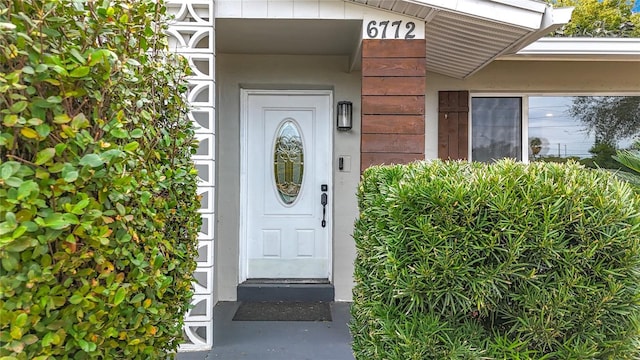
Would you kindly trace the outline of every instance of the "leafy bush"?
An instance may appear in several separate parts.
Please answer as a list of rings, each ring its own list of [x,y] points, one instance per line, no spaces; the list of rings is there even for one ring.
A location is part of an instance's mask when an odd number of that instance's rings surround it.
[[[175,349],[182,338],[181,326],[192,292],[191,285],[199,224],[196,173],[190,159],[195,144],[184,98],[186,62],[163,52],[167,46],[163,35],[165,7],[153,0],[111,1],[0,0],[0,12],[0,252],[1,261],[0,292],[0,358],[5,359],[158,359]]]
[[[623,150],[618,150],[616,156],[613,156],[613,159],[617,161],[624,166],[630,170],[630,173],[617,173],[617,175],[632,184],[639,193],[640,191],[640,141],[637,141],[631,149]]]
[[[586,169],[576,164],[533,163],[529,165],[504,160],[493,164],[433,161],[388,167],[374,167],[365,171],[358,193],[360,212],[354,231],[357,249],[351,330],[354,339],[353,348],[357,359],[638,359],[640,351],[640,202],[628,185],[607,172]]]
[[[632,13],[632,10],[634,1],[630,0],[546,0],[546,2],[558,7],[565,7],[570,6],[575,7],[571,21],[555,33],[554,36],[580,37],[640,37],[640,13]]]

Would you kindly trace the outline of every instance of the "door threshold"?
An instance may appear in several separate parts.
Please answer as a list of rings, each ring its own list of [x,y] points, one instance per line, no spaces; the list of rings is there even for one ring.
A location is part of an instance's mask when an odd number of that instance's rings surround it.
[[[241,284],[330,284],[329,279],[315,278],[251,278],[253,279],[248,279]]]
[[[251,279],[237,286],[237,300],[251,302],[271,302],[275,301],[296,302],[323,301],[334,301],[335,295],[334,286],[324,279],[322,281],[310,282],[306,279],[296,279],[292,282],[286,282],[287,279]]]

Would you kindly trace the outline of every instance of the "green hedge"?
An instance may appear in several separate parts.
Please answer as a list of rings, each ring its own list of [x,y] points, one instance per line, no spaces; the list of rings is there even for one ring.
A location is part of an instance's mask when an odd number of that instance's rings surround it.
[[[605,171],[587,170],[576,164],[537,163],[528,165],[507,161],[490,164],[435,161],[387,167],[374,167],[365,171],[358,193],[360,212],[354,232],[357,249],[351,331],[354,339],[353,348],[357,359],[637,359],[640,355],[640,202],[629,186]]]
[[[197,212],[200,204],[196,191],[197,174],[189,158],[196,148],[184,98],[186,62],[166,53],[164,5],[153,0],[106,1],[0,0],[0,308],[0,359],[158,359],[168,357],[182,339],[181,325],[190,300],[200,218]]]

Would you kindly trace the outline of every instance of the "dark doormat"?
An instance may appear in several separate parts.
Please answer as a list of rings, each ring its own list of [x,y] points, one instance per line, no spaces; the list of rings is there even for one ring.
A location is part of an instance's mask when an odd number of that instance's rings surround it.
[[[242,302],[233,317],[233,321],[332,321],[330,306],[330,302]]]

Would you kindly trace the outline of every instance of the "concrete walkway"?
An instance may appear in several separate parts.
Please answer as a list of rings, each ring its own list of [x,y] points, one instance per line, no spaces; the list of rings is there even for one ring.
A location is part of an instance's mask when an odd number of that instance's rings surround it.
[[[349,309],[350,303],[331,303],[332,322],[265,321],[231,321],[239,303],[233,302],[219,302],[214,309],[214,346],[211,351],[203,352],[178,353],[177,360],[207,360],[216,359],[233,360],[237,359],[250,360],[354,360],[351,350],[351,339],[347,325],[350,319]]]

